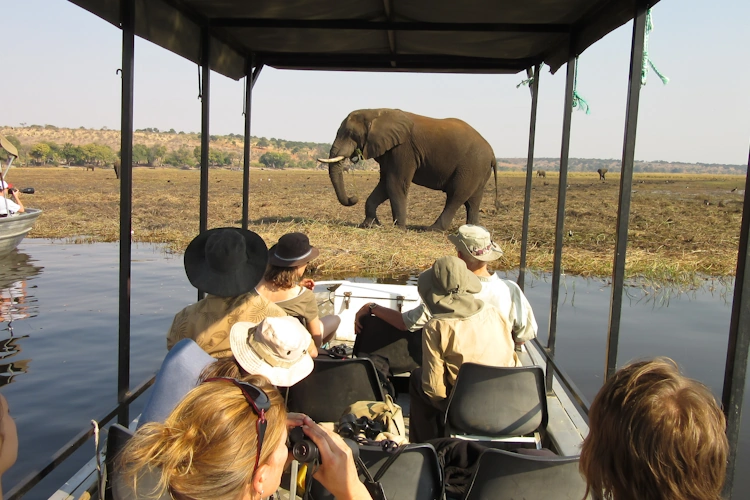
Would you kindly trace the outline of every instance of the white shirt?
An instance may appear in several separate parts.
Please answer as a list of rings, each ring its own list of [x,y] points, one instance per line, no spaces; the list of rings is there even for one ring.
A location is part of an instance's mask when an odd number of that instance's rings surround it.
[[[477,298],[498,309],[511,327],[513,337],[516,342],[523,342],[532,338],[536,337],[538,327],[530,304],[518,285],[511,280],[501,279],[496,273],[489,277],[478,277],[482,284],[482,291],[476,294]],[[414,309],[401,314],[408,331],[415,331],[423,328],[431,318],[431,314],[423,303]]]
[[[16,203],[13,200],[5,198],[5,199],[0,198],[0,215],[7,215],[9,210],[11,215],[13,215],[19,211],[21,207]],[[7,210],[6,207],[6,201],[7,203]]]

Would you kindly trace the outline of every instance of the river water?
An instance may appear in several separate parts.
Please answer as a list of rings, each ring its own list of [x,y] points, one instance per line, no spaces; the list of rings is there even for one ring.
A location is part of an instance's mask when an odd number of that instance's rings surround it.
[[[116,404],[118,301],[118,245],[102,243],[75,245],[36,239],[24,239],[17,252],[0,261],[0,390],[8,400],[19,432],[19,460],[2,478],[5,491],[43,464],[71,438]],[[631,359],[661,355],[674,358],[689,376],[705,382],[720,398],[732,299],[732,281],[717,279],[689,292],[631,286],[625,289],[619,357],[620,365]],[[156,371],[166,351],[165,335],[176,312],[196,299],[196,292],[185,278],[181,255],[169,255],[159,246],[137,245],[133,247],[132,282],[132,322],[131,385],[136,385]],[[562,277],[556,355],[561,364],[590,402],[602,383],[610,293],[606,280]],[[546,274],[527,277],[526,293],[536,313],[540,338],[546,342],[551,282]],[[86,445],[30,494],[27,498],[46,498],[93,455],[93,444]],[[741,436],[738,472],[750,467],[750,429],[746,424]],[[734,498],[750,498],[750,479],[738,473]],[[747,394],[744,407],[745,421],[750,407]],[[142,403],[135,403],[131,414],[136,416]]]

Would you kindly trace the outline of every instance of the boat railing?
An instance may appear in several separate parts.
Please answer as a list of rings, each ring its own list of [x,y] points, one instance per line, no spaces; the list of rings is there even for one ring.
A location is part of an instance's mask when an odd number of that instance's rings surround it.
[[[60,465],[70,456],[93,437],[95,430],[92,425],[81,431],[55,453],[45,465],[39,469],[30,473],[9,491],[5,497],[10,500],[20,499]],[[106,412],[96,421],[99,426],[107,425],[122,412],[123,407],[127,408],[153,384],[155,379],[155,374],[127,394],[124,400]]]

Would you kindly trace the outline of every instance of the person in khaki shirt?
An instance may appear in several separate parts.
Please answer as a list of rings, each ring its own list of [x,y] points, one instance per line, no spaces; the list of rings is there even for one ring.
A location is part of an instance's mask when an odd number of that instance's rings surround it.
[[[432,317],[423,329],[422,344],[423,365],[412,372],[410,378],[410,441],[417,443],[440,437],[439,419],[447,404],[447,399],[456,380],[459,368],[465,361],[493,366],[516,366],[518,362],[510,325],[501,312],[494,307],[486,305],[474,296],[483,288],[479,278],[468,270],[465,262],[456,257],[447,256],[436,260],[432,268],[421,274],[418,281],[418,291]]]
[[[185,308],[176,314],[167,336],[167,348],[171,349],[179,341],[186,338],[194,340],[202,349],[215,358],[228,357],[232,355],[229,338],[232,326],[239,322],[260,323],[264,318],[287,316],[283,310],[255,292],[255,287],[263,276],[268,260],[268,249],[262,238],[254,232],[238,228],[227,227],[208,230],[195,237],[185,250],[184,263],[187,276],[192,285],[208,294],[205,298]]]

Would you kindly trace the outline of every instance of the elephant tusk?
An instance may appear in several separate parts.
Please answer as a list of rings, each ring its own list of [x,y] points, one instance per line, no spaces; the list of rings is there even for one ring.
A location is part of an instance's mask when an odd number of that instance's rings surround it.
[[[326,159],[322,158],[318,158],[318,162],[327,163],[335,163],[339,162],[345,158],[344,156],[338,156],[338,157]]]

